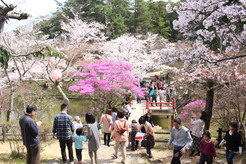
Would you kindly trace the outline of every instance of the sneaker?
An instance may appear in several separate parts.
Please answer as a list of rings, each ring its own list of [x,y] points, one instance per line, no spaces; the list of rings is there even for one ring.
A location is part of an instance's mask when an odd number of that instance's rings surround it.
[[[70,162],[70,164],[74,164],[74,162]]]
[[[125,164],[125,161],[121,161],[122,164]]]
[[[117,159],[118,158],[114,153],[112,157],[113,159]]]
[[[149,155],[148,158],[152,158],[152,155]]]

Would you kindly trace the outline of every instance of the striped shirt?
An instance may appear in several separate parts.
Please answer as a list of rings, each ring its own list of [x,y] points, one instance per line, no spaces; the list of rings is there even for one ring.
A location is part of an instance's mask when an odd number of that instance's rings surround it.
[[[65,113],[61,113],[57,115],[56,115],[54,119],[53,126],[53,131],[51,132],[56,133],[57,138],[60,140],[69,140],[71,138],[72,134],[74,131],[74,129],[72,121],[72,117],[69,115]]]

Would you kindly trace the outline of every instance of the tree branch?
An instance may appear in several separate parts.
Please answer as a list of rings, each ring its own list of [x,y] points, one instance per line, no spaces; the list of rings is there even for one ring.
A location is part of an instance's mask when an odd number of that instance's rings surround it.
[[[1,1],[8,9],[9,7],[9,5],[8,5],[2,0]]]
[[[7,14],[6,17],[8,19],[15,19],[19,20],[26,19],[28,18],[28,14],[26,13],[20,13],[22,14],[17,15],[19,14]]]
[[[229,60],[235,59],[242,58],[246,57],[246,54],[242,55],[239,55],[231,57],[225,58],[218,60],[217,60],[213,62],[210,63],[216,63]]]

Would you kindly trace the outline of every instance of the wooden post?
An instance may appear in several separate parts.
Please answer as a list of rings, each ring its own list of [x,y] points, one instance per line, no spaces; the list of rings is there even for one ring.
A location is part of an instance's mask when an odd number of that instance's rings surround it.
[[[2,125],[2,130],[3,142],[6,142],[6,126],[4,125]]]
[[[146,109],[149,109],[149,103],[150,102],[146,101]]]
[[[219,145],[222,139],[222,128],[220,128],[217,130],[218,134],[218,139],[217,137],[218,145]]]

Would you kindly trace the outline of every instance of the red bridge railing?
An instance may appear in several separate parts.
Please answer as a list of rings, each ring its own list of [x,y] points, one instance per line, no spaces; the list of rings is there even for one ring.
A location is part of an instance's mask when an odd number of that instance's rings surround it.
[[[170,107],[171,105],[172,110],[174,110],[176,106],[176,104],[172,98],[170,102],[146,102],[146,109],[150,109],[150,107],[160,107],[160,111],[162,108],[163,107]],[[152,104],[156,106],[151,106]]]

